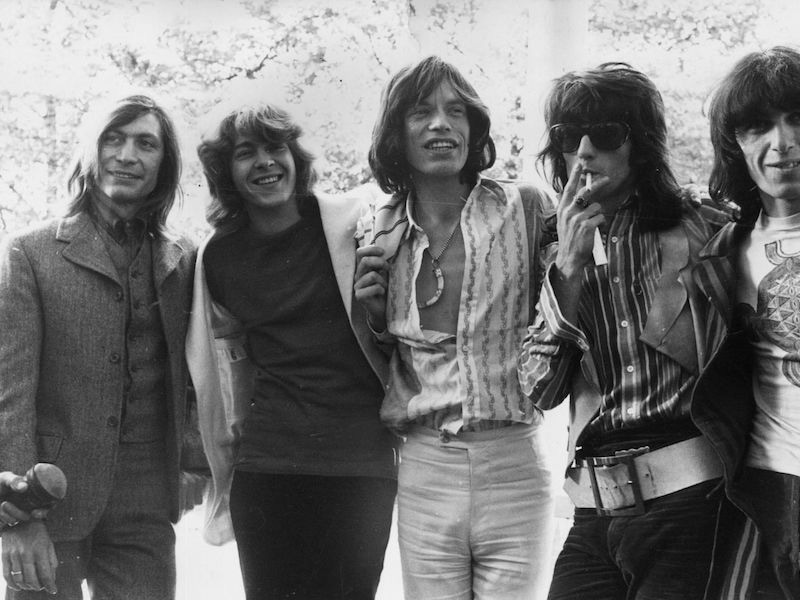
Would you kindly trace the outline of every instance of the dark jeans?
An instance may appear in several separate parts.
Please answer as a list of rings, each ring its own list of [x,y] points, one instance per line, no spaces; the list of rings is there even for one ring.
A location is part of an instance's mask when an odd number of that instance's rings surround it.
[[[373,600],[377,589],[390,530],[392,513],[396,491],[396,481],[382,478],[260,474],[236,470],[231,491],[231,511],[247,600]]]
[[[800,515],[800,478],[787,474],[745,467],[740,478],[736,483],[736,487],[743,490],[757,516],[757,524],[762,537],[759,562],[753,598],[760,600],[786,599],[793,600],[800,598],[800,551],[798,547],[798,538]]]
[[[575,520],[556,563],[549,600],[701,600],[703,596],[709,573],[721,491],[715,489],[719,483],[712,480],[647,502],[645,515],[630,517],[599,517],[590,509],[576,509]]]

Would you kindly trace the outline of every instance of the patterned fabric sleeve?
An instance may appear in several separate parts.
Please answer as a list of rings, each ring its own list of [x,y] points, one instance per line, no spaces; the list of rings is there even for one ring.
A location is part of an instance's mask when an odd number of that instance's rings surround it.
[[[566,320],[562,315],[550,281],[553,268],[552,264],[547,270],[543,283],[534,321],[528,328],[528,332],[522,343],[522,350],[518,360],[518,374],[522,391],[533,400],[540,409],[546,410],[557,406],[568,394],[573,371],[577,368],[580,354],[589,350],[588,342],[583,332],[576,326]]]

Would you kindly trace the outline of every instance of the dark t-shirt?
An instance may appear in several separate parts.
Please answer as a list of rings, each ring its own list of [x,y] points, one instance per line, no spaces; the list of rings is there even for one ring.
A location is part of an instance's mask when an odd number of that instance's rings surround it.
[[[315,199],[297,224],[268,238],[245,228],[210,243],[203,258],[211,297],[242,322],[247,332],[249,354],[256,367],[255,395],[250,405],[236,463],[238,470],[272,473],[393,477],[394,473],[394,437],[380,424],[378,410],[384,391],[361,350],[351,329],[336,280]]]

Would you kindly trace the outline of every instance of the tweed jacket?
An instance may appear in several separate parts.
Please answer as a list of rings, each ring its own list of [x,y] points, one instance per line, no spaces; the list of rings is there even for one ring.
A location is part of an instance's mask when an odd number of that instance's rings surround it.
[[[209,543],[219,545],[234,539],[229,509],[229,496],[238,444],[246,411],[254,389],[254,368],[247,356],[245,348],[245,332],[235,318],[221,306],[212,300],[206,283],[202,255],[210,240],[215,237],[213,233],[201,246],[196,266],[193,301],[189,329],[186,341],[186,356],[197,397],[201,437],[212,474],[212,483],[206,505],[204,536]],[[364,195],[354,193],[347,196],[332,196],[316,193],[322,224],[336,280],[352,329],[364,355],[385,388],[388,376],[388,354],[391,350],[380,345],[369,330],[364,309],[354,299],[353,287],[356,264],[355,256],[356,242],[354,237],[356,220],[365,209],[368,196],[366,191]]]
[[[117,455],[123,406],[125,323],[126,307],[120,280],[106,248],[89,215],[84,214],[58,219],[3,239],[0,255],[0,469],[23,473],[36,462],[52,462],[64,470],[68,483],[67,497],[50,513],[47,527],[53,541],[82,539],[95,527],[110,492]],[[168,437],[166,447],[170,479],[171,517],[177,521],[180,452],[185,415],[187,373],[183,353],[195,252],[189,240],[158,237],[153,240],[153,275],[168,352],[167,387]]]

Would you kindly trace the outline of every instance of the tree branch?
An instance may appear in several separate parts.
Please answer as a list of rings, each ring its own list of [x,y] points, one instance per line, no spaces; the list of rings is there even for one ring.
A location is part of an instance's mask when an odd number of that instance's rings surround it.
[[[19,192],[13,182],[9,181],[0,173],[0,180],[16,197],[32,211],[36,213],[34,206]],[[7,210],[11,211],[11,209],[7,207],[1,207]]]
[[[288,30],[286,34],[275,43],[272,50],[263,56],[256,66],[251,68],[238,68],[236,72],[227,77],[223,78],[223,81],[229,81],[234,79],[244,73],[247,78],[253,79],[255,74],[265,67],[267,61],[277,58],[278,54],[273,50],[283,45],[288,45],[295,35],[300,26],[313,20],[315,16],[309,16],[302,19]]]
[[[277,58],[278,54],[273,51],[263,56],[262,58],[256,66],[251,68],[241,67],[237,68],[236,72],[222,79],[224,81],[229,81],[239,77],[243,72],[248,79],[253,79],[255,74],[259,71],[264,68],[268,60],[271,60]],[[280,43],[285,42],[289,37],[284,37]]]

